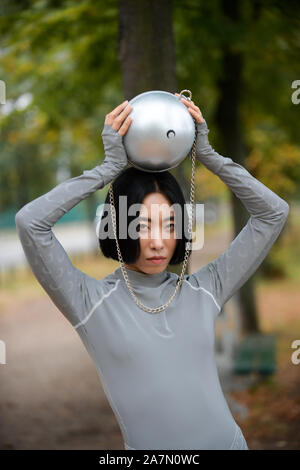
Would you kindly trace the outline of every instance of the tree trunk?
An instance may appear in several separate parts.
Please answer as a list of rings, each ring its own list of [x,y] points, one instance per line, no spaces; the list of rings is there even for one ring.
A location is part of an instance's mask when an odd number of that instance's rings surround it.
[[[172,0],[166,0],[162,2],[158,0],[119,0],[119,58],[121,66],[125,99],[129,100],[141,93],[152,90],[160,90],[172,93],[178,92],[177,88],[175,56],[175,49],[172,25]],[[188,183],[185,178],[183,171],[180,165],[171,171],[178,181],[185,195],[188,194]],[[177,273],[181,272],[182,264],[170,266],[170,270]]]
[[[224,149],[222,153],[228,156],[238,163],[244,166],[247,152],[243,139],[243,135],[239,113],[240,92],[243,86],[242,76],[243,64],[243,57],[242,53],[238,51],[234,51],[230,44],[225,42],[223,46],[223,59],[222,76],[218,84],[220,92],[220,97],[217,108],[216,119]],[[253,332],[259,331],[254,291],[254,275],[239,289],[237,298],[239,299],[241,334]],[[249,218],[249,214],[239,199],[231,192],[232,207],[234,223],[234,227],[235,237],[240,232],[247,222]],[[242,4],[235,0],[223,1],[222,5],[224,14],[233,21],[241,24],[242,20],[239,9]]]

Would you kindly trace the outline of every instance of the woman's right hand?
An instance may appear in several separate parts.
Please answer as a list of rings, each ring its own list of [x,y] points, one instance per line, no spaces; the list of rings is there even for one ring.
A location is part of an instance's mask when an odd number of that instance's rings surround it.
[[[118,131],[121,136],[125,135],[133,119],[127,115],[132,111],[132,106],[128,102],[128,100],[126,100],[106,115],[105,122],[104,124],[110,125],[114,130]]]
[[[123,137],[126,133],[132,121],[132,117],[128,116],[132,109],[131,105],[126,100],[106,115],[102,134],[102,138],[106,157],[105,160],[111,162],[120,168],[124,168],[128,163],[127,155],[123,143]]]

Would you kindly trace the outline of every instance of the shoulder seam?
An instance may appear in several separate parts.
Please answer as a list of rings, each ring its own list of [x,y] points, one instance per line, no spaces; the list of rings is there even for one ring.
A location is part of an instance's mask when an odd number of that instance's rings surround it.
[[[86,323],[95,310],[102,302],[106,297],[110,296],[111,293],[116,290],[119,284],[120,279],[119,278],[116,282],[115,286],[107,293],[103,295],[100,299],[92,308],[85,318],[74,326],[75,330],[76,329],[80,326]]]
[[[221,307],[220,307],[212,293],[207,290],[204,288],[200,286],[201,287],[195,287],[190,284],[186,279],[182,279],[193,289],[196,290],[200,290],[200,289],[204,291],[206,293],[212,298],[216,305],[219,310],[220,311],[221,311]]]

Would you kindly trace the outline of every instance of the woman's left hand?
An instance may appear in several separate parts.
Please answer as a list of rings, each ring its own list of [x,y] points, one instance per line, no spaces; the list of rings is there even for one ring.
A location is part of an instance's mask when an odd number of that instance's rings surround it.
[[[194,102],[183,98],[183,94],[180,100],[181,100],[181,102],[187,106],[188,110],[192,116],[196,121],[196,122],[200,124],[204,122],[204,120],[201,112],[199,108],[194,103]],[[179,93],[175,93],[175,95],[179,97]]]

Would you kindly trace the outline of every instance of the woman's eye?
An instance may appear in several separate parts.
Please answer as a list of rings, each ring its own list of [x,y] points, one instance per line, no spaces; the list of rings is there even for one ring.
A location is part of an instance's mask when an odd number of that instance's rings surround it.
[[[143,229],[148,229],[149,227],[145,224],[140,223],[139,226],[140,229],[145,230]],[[175,224],[171,223],[173,224],[169,224],[165,227],[167,228],[170,227],[175,228]]]

